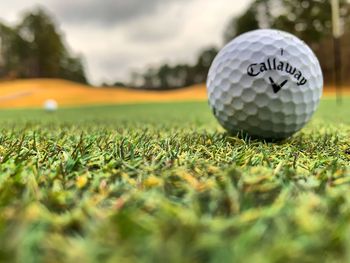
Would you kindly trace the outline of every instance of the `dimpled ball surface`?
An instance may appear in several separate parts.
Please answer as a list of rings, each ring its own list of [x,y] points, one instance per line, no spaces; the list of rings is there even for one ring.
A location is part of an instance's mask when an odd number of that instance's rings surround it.
[[[232,134],[243,134],[264,139],[283,139],[292,135],[303,127],[308,122],[318,106],[323,87],[323,78],[321,69],[317,58],[308,46],[298,38],[288,33],[276,30],[265,29],[253,31],[240,35],[225,46],[217,55],[209,71],[207,83],[209,102],[214,114],[222,126]]]

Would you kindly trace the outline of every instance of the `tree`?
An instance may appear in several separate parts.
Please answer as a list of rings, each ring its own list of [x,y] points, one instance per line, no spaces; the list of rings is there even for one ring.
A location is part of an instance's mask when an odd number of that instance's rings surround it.
[[[198,57],[196,65],[194,66],[196,74],[195,79],[195,83],[198,83],[205,82],[209,69],[214,59],[218,52],[217,48],[213,47],[211,47],[206,49],[202,50]]]
[[[5,25],[0,25],[0,35],[2,47],[3,71],[2,76],[11,76],[23,78],[63,78],[75,81],[86,83],[87,81],[83,64],[81,58],[72,56],[63,42],[63,38],[52,18],[44,10],[40,9],[25,13],[21,22],[13,28]]]
[[[271,27],[289,32],[299,37],[309,44],[312,45],[320,41],[331,32],[331,10],[330,1],[316,0],[304,0],[300,1],[290,0],[254,0],[245,12],[239,16],[232,19],[225,31],[224,36],[224,41],[227,42],[236,36],[245,32],[260,28]],[[345,20],[349,14],[347,0],[340,0],[343,20]]]
[[[65,52],[65,48],[61,36],[57,31],[56,27],[49,15],[48,15],[41,9],[36,10],[36,11],[25,14],[22,22],[18,25],[17,30],[20,37],[28,43],[26,46],[31,55],[29,59],[25,57],[30,65],[33,72],[31,73],[39,77],[55,77],[59,75],[60,69],[60,62]]]
[[[80,57],[72,57],[68,54],[66,54],[61,58],[59,68],[60,70],[58,76],[64,79],[72,80],[73,81],[83,83],[87,83],[87,80],[82,60],[84,60]]]
[[[272,7],[276,4],[276,0],[254,0],[250,5],[243,14],[240,15],[231,19],[224,32],[224,42],[226,43],[230,41],[235,37],[243,33],[261,28],[266,28],[271,26],[273,18],[271,11]]]
[[[160,89],[164,90],[178,88],[205,82],[210,66],[218,51],[215,47],[211,47],[204,49],[200,52],[197,60],[194,65],[184,64],[180,64],[173,66],[166,64],[164,64],[157,68],[151,68],[146,71],[142,76],[142,85],[137,85],[136,82],[138,82],[138,74],[133,74],[134,81],[132,81],[131,86],[144,88],[149,89]]]
[[[331,30],[331,10],[330,1],[326,1],[304,0],[302,2],[290,0],[282,0],[283,10],[279,16],[275,18],[275,20],[273,24],[275,28],[281,29],[292,33],[296,35],[307,43],[311,45],[320,41],[326,35],[330,34]]]
[[[234,17],[230,22],[227,27],[224,33],[224,39],[225,43],[229,42],[230,41],[236,36],[249,31],[254,30],[259,28],[259,23],[257,19],[257,13],[256,9],[254,5],[253,5],[249,7],[245,13],[238,17]]]
[[[27,43],[18,35],[16,30],[4,24],[0,24],[1,48],[1,77],[10,76],[17,77],[22,76],[23,66],[22,61],[23,63],[23,58],[29,56],[30,52],[26,48]]]

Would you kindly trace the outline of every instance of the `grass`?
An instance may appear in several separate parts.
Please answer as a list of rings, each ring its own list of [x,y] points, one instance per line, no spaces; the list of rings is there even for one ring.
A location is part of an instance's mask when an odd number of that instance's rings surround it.
[[[201,102],[185,103],[124,105],[59,110],[55,115],[36,110],[9,110],[0,112],[0,262],[231,262],[350,262],[350,98],[337,108],[333,99],[323,100],[319,110],[310,124],[293,138],[276,144],[245,140],[227,136],[211,115],[206,104]]]

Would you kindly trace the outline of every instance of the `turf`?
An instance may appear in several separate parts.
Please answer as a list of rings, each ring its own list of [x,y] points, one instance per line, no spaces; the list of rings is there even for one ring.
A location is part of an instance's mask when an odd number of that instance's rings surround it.
[[[228,136],[214,120],[206,104],[201,102],[184,103],[124,105],[60,110],[52,115],[39,110],[0,111],[0,262],[247,262],[350,262],[350,98],[338,107],[333,99],[322,100],[320,108],[310,124],[292,138],[279,143],[267,143]]]

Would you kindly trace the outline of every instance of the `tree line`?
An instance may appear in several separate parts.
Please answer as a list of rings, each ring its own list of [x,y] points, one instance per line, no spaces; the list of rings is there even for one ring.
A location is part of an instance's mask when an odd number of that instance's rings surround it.
[[[13,27],[0,22],[0,79],[28,78],[60,78],[83,83],[87,83],[85,72],[81,57],[72,55],[64,43],[62,35],[59,31],[55,23],[49,14],[42,9],[37,9],[33,11],[25,13],[19,23]]]
[[[333,82],[333,54],[331,10],[330,1],[312,0],[304,0],[300,1],[290,0],[254,0],[246,10],[241,14],[231,19],[224,31],[223,38],[223,43],[225,44],[237,36],[248,31],[263,28],[273,28],[283,30],[291,33],[297,36],[303,40],[313,49],[320,61],[323,70],[325,82],[328,84]],[[171,65],[165,64],[158,67],[148,69],[143,73],[133,73],[131,79],[130,83],[124,84],[119,82],[115,84],[147,89],[171,89],[205,82],[209,68],[220,47],[211,47],[201,51],[194,65],[188,64]],[[342,68],[343,80],[350,84],[350,4],[345,0],[341,0],[341,21],[345,32],[341,40],[342,44],[343,67]]]

